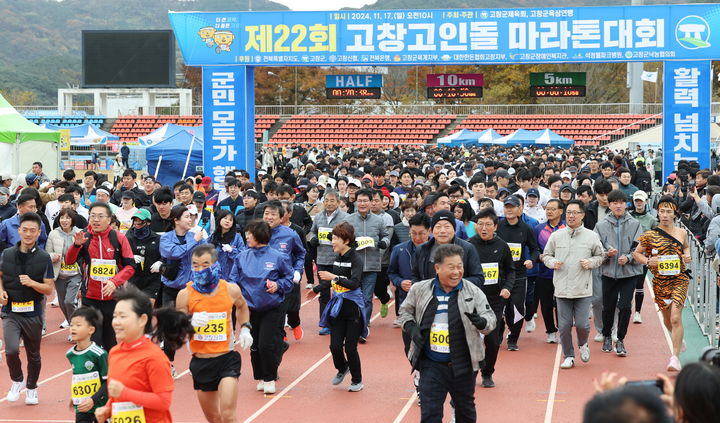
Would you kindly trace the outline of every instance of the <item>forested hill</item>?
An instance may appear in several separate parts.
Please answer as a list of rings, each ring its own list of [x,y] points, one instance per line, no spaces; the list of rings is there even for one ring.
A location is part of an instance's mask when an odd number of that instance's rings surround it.
[[[80,53],[80,31],[84,29],[166,29],[170,27],[167,15],[168,10],[182,11],[187,10],[209,11],[226,10],[248,10],[248,0],[23,0],[0,0],[0,25],[2,37],[0,44],[0,90],[14,104],[56,104],[56,89],[80,83],[81,58]],[[609,0],[487,0],[474,1],[456,0],[380,0],[365,8],[372,9],[464,8],[542,7],[563,6],[590,6],[627,4],[631,1]],[[286,6],[266,0],[251,0],[253,10],[287,10]],[[676,3],[681,1],[659,1],[646,0],[645,4]]]

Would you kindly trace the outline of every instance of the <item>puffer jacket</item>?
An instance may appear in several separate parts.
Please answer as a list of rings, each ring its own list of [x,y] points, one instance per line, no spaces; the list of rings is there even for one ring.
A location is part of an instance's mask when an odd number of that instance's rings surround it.
[[[45,249],[50,255],[57,254],[61,255],[61,259],[56,262],[53,262],[54,277],[57,278],[59,274],[61,264],[67,251],[74,241],[74,235],[82,229],[73,226],[70,233],[66,233],[59,227],[49,233]]]
[[[462,322],[469,351],[473,370],[478,372],[480,363],[485,355],[484,342],[481,335],[488,335],[495,327],[497,323],[495,315],[485,295],[480,288],[467,279],[463,279],[463,284],[458,293],[457,303]],[[420,326],[421,333],[429,334],[430,327],[422,327],[422,322],[429,320],[423,318],[434,296],[433,292],[436,278],[422,281],[413,285],[408,293],[407,297],[400,308],[399,315],[400,324],[404,328],[406,323],[411,321]],[[412,341],[408,353],[408,358],[415,369],[423,352],[423,346]],[[486,319],[487,324],[483,330],[479,330],[470,322],[465,313],[471,313],[476,310],[480,316]]]
[[[561,268],[554,270],[553,281],[556,298],[585,298],[593,295],[592,287],[593,287],[592,269],[600,267],[605,257],[603,246],[597,233],[581,226],[575,229],[567,227],[552,233],[545,247],[543,254],[543,261],[547,267],[553,269],[558,261],[562,263]],[[583,269],[580,264],[581,259],[589,259],[591,269]]]
[[[638,220],[629,215],[626,211],[621,217],[617,218],[611,213],[605,216],[605,218],[596,225],[594,230],[598,235],[606,252],[613,248],[618,250],[617,256],[611,257],[606,256],[601,269],[602,275],[608,277],[615,279],[627,278],[641,274],[644,268],[633,257],[633,253],[640,235],[644,232]],[[629,261],[624,265],[620,265],[617,260],[622,256],[626,256]]]

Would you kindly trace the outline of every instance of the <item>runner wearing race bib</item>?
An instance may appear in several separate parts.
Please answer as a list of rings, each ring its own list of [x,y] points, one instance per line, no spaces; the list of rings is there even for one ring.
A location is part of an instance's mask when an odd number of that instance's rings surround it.
[[[659,221],[659,226],[642,234],[639,239],[639,244],[635,250],[634,257],[640,264],[647,265],[653,276],[652,285],[656,302],[662,314],[665,326],[671,333],[673,354],[670,359],[667,367],[668,371],[681,371],[681,365],[678,357],[682,349],[684,332],[682,321],[682,311],[687,297],[689,282],[689,276],[685,269],[691,258],[687,232],[683,229],[675,226],[674,221],[679,214],[678,205],[671,196],[662,196],[658,202],[657,208]]]
[[[195,332],[188,344],[193,355],[189,367],[201,407],[208,421],[235,421],[237,404],[237,382],[240,374],[241,362],[240,354],[234,350],[235,340],[235,332],[231,317],[233,310],[237,308],[237,320],[240,324],[241,328],[238,344],[247,349],[253,342],[250,332],[249,310],[238,285],[229,283],[220,278],[220,265],[217,261],[218,255],[216,248],[211,244],[205,244],[194,248],[192,258],[192,280],[178,293],[176,305],[177,309],[192,316],[191,322]]]
[[[124,423],[128,421],[134,423],[172,423],[172,417],[170,411],[174,386],[169,359],[164,353],[146,334],[146,328],[164,342],[166,347],[176,349],[182,346],[193,332],[190,320],[186,314],[169,308],[159,309],[156,313],[158,320],[164,323],[160,326],[147,325],[153,315],[153,309],[149,297],[132,285],[128,285],[114,293],[117,301],[113,315],[113,326],[119,344],[112,348],[108,358],[107,391],[109,399],[106,405],[95,409],[95,417],[100,423],[110,418],[112,422]]]
[[[498,223],[498,218],[492,208],[483,208],[477,215],[477,220],[475,226],[476,235],[468,240],[476,250],[482,265],[484,276],[483,292],[486,296],[498,323],[494,330],[484,337],[485,353],[485,359],[481,368],[482,382],[482,387],[491,388],[495,386],[493,376],[500,346],[505,326],[502,316],[503,309],[511,293],[515,279],[514,263],[511,250],[506,242],[499,238],[495,233]]]
[[[72,366],[71,401],[76,413],[76,423],[95,423],[94,413],[97,408],[104,405],[107,400],[107,390],[106,381],[108,369],[108,353],[92,341],[90,337],[100,323],[100,314],[90,307],[82,307],[75,310],[70,320],[70,338],[77,344],[67,351],[66,356]]]

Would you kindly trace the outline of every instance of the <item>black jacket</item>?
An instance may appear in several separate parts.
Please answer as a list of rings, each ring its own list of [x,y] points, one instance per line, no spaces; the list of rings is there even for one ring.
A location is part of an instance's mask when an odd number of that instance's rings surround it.
[[[150,272],[151,266],[156,262],[161,260],[160,248],[160,236],[151,230],[149,236],[144,239],[138,239],[135,235],[135,229],[131,228],[126,234],[134,255],[140,255],[144,257],[144,263],[136,265],[136,271],[129,281],[139,289],[147,294],[152,298],[156,298],[161,285],[160,273],[154,273]]]
[[[506,242],[496,235],[490,241],[482,240],[478,234],[469,239],[469,243],[474,247],[482,264],[497,263],[499,268],[498,283],[494,284],[488,284],[488,278],[485,278],[485,284],[481,287],[486,296],[499,296],[501,289],[506,289],[511,292],[515,284],[515,272],[511,252]]]
[[[413,274],[412,283],[434,278],[436,274],[431,256],[431,252],[435,243],[435,239],[433,238],[427,242],[417,247],[415,254],[412,259],[411,266]],[[463,278],[469,280],[478,287],[482,287],[484,282],[484,277],[481,264],[475,248],[467,241],[454,237],[452,242],[464,249],[463,261],[464,273]]]
[[[523,264],[526,259],[532,260],[533,264],[537,263],[540,253],[537,240],[531,227],[519,219],[516,225],[511,225],[506,219],[502,219],[498,222],[497,235],[508,244],[515,243],[521,244],[522,248],[521,256],[519,260],[513,261],[515,272],[515,277],[518,278],[526,277],[526,268]],[[529,253],[529,258],[525,258],[525,253]]]

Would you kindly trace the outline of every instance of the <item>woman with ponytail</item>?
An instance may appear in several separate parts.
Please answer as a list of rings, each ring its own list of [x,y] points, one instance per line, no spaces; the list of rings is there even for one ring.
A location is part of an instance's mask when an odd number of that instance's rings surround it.
[[[103,407],[98,408],[95,413],[97,421],[103,422],[109,418],[113,421],[127,421],[147,423],[172,423],[170,408],[174,387],[169,360],[160,348],[153,342],[162,340],[167,348],[177,349],[185,343],[187,339],[194,331],[189,318],[185,313],[169,308],[160,309],[155,312],[156,326],[152,322],[153,313],[150,298],[135,287],[129,284],[115,292],[114,298],[117,302],[113,315],[112,324],[118,344],[110,350],[108,362],[108,403]]]

